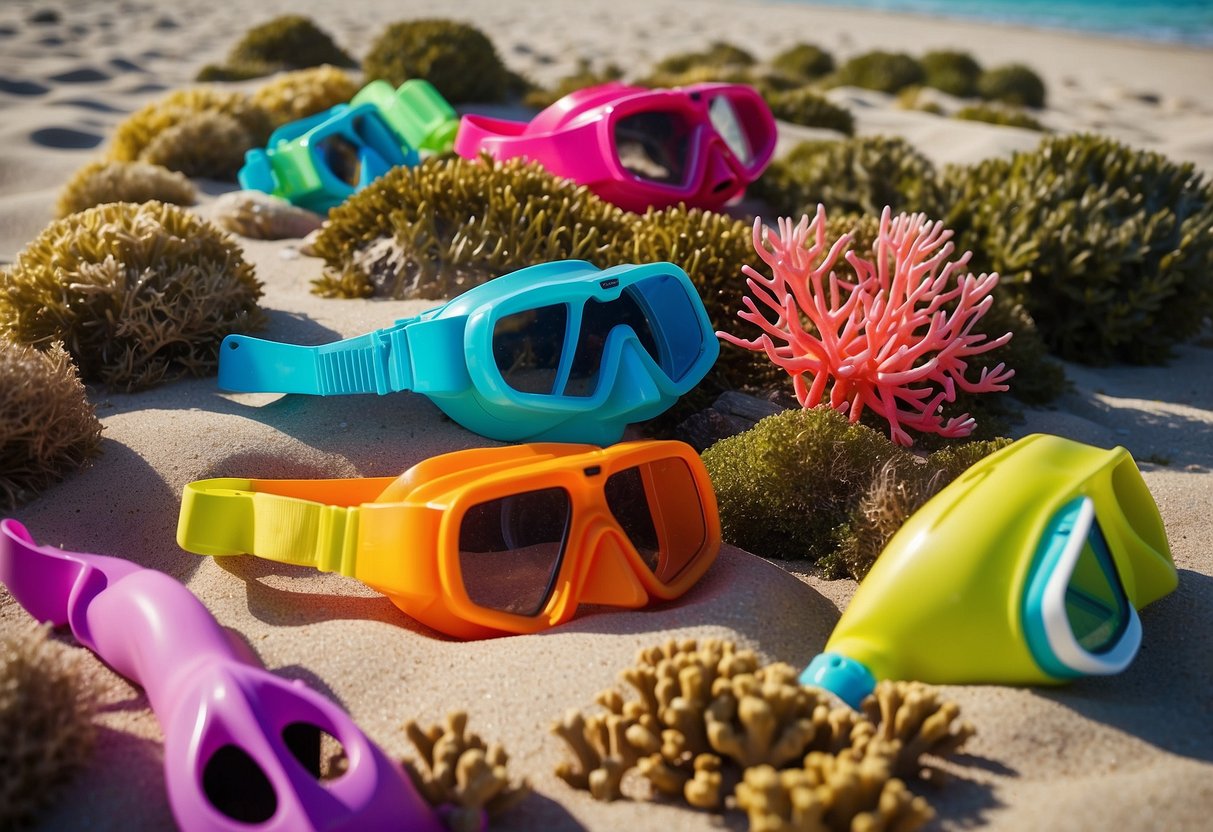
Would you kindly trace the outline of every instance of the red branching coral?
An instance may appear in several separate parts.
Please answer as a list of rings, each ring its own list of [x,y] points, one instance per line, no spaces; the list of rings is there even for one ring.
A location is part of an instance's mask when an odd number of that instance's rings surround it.
[[[779,219],[777,239],[757,219],[752,234],[756,251],[773,272],[769,280],[748,266],[743,268],[752,297],[746,296],[739,317],[760,327],[764,333],[749,341],[721,331],[716,335],[737,346],[762,352],[792,376],[796,395],[804,408],[818,406],[829,389],[829,405],[856,422],[866,406],[889,421],[892,441],[904,446],[913,444],[907,429],[950,437],[970,435],[976,423],[967,413],[944,420],[942,406],[955,400],[958,389],[970,392],[1002,392],[1015,372],[1002,365],[983,369],[977,381],[966,380],[967,358],[996,348],[1010,341],[1011,332],[990,340],[973,326],[991,306],[999,275],[963,273],[971,253],[950,261],[954,248],[951,231],[919,214],[892,216],[886,206],[874,247],[875,263],[853,251],[850,233],[828,244],[825,207],[819,205],[812,223],[806,214],[795,226],[790,219]],[[854,271],[854,280],[833,271],[842,256]],[[774,321],[765,318],[754,299],[776,314]]]

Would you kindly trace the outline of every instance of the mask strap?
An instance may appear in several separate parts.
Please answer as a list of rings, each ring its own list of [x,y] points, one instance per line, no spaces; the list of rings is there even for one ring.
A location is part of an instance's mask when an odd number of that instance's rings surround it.
[[[382,394],[413,389],[413,371],[404,324],[320,346],[305,346],[273,342],[242,335],[229,335],[223,341],[220,352],[219,385],[224,389],[247,392],[270,392],[327,395],[366,393]]]
[[[360,511],[358,507],[326,504],[312,500],[254,490],[253,480],[222,478],[191,483],[185,487],[177,534],[178,543],[183,549],[205,555],[250,554],[274,561],[312,567],[322,571],[354,577]],[[370,481],[379,487],[391,482],[389,478]]]

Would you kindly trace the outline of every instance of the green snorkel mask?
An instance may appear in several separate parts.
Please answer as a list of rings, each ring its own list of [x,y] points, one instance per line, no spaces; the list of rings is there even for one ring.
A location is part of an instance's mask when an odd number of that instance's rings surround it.
[[[916,512],[891,540],[843,614],[827,644],[800,677],[803,683],[827,688],[855,707],[880,679],[907,679],[939,684],[1051,684],[1084,676],[1117,674],[1130,664],[1141,645],[1142,629],[1137,610],[1174,590],[1178,580],[1159,511],[1129,453],[1123,448],[1104,450],[1058,437],[1030,435],[980,461]]]

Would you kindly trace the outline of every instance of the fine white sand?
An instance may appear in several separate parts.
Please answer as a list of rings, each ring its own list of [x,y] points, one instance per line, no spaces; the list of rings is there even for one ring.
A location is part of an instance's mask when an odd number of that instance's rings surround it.
[[[640,648],[673,637],[724,636],[755,647],[768,658],[802,666],[821,648],[855,584],[823,581],[726,546],[706,579],[679,603],[637,612],[596,612],[542,635],[459,644],[406,619],[390,602],[351,580],[243,557],[214,561],[182,552],[173,541],[180,493],[187,481],[214,476],[317,477],[392,475],[431,455],[488,443],[456,426],[420,396],[317,398],[221,394],[212,378],[178,382],[132,396],[90,390],[105,427],[103,453],[93,465],[14,512],[40,542],[128,558],[184,580],[223,624],[242,634],[269,668],[330,694],[391,754],[412,753],[400,727],[407,718],[434,723],[454,706],[468,709],[474,730],[505,745],[537,794],[499,822],[499,829],[671,830],[720,828],[721,820],[672,806],[627,802],[597,804],[551,774],[566,752],[547,726],[569,707],[587,708]],[[785,4],[611,0],[560,6],[480,0],[458,4],[396,0],[344,5],[305,0],[251,4],[228,0],[183,4],[127,2],[6,3],[0,16],[0,262],[8,262],[51,218],[56,194],[71,172],[95,156],[122,117],[166,90],[187,85],[202,64],[219,60],[247,26],[287,11],[308,14],[356,56],[388,22],[437,14],[470,20],[491,34],[507,64],[547,83],[569,71],[579,56],[637,71],[664,55],[726,38],[764,57],[803,39],[845,56],[875,47],[920,53],[942,47],[970,50],[988,65],[1020,60],[1042,72],[1051,100],[1042,118],[1054,130],[1093,129],[1213,170],[1213,51]],[[946,789],[924,791],[940,813],[939,828],[1177,830],[1206,828],[1213,805],[1213,519],[1213,401],[1210,347],[1189,344],[1165,367],[1066,368],[1074,387],[1049,410],[1031,412],[1015,434],[1045,430],[1106,447],[1121,444],[1132,450],[1161,509],[1180,574],[1179,590],[1143,612],[1143,650],[1126,674],[1055,689],[946,687],[978,730]],[[44,819],[42,830],[159,830],[173,825],[164,792],[159,728],[141,693],[98,662],[87,663],[103,701],[96,756]],[[429,305],[410,302],[322,300],[307,291],[321,263],[293,255],[287,243],[242,242],[266,287],[267,337],[310,344],[361,333]],[[897,110],[886,96],[844,90],[833,93],[855,107],[860,132],[904,135],[938,163],[967,162],[1036,145],[1039,134]],[[0,627],[14,628],[28,616],[0,590]],[[62,23],[37,26],[27,18],[42,7],[60,10]],[[733,813],[722,821],[729,828],[745,828]]]

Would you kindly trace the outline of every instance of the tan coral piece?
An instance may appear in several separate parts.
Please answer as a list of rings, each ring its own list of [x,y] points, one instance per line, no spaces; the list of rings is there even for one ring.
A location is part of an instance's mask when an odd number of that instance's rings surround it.
[[[588,719],[576,710],[569,710],[563,719],[553,724],[551,731],[567,743],[577,759],[575,765],[565,762],[558,765],[556,774],[573,788],[588,790],[596,800],[610,801],[622,797],[621,783],[624,773],[636,763],[640,753],[626,739],[627,731],[637,723],[618,714],[594,715]]]
[[[959,720],[959,706],[953,702],[941,702],[935,690],[920,682],[896,682],[885,680],[878,684],[873,694],[866,698],[862,704],[863,711],[876,726],[875,738],[884,741],[889,748],[895,742],[898,748],[892,765],[896,776],[918,778],[925,777],[938,778],[942,773],[925,765],[921,759],[924,755],[943,757],[956,753],[976,731],[970,722]]]
[[[412,720],[405,725],[405,732],[427,765],[423,773],[412,761],[404,760],[405,768],[421,794],[431,805],[452,807],[446,818],[447,826],[456,832],[473,832],[482,828],[483,814],[496,815],[517,804],[530,792],[530,785],[524,781],[511,781],[507,767],[509,757],[500,745],[488,745],[476,734],[467,732],[468,714],[463,711],[452,711],[447,716],[445,726],[432,726],[425,730]]]

